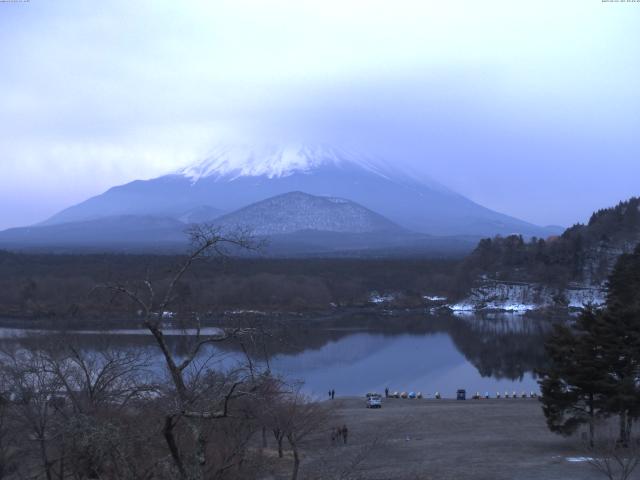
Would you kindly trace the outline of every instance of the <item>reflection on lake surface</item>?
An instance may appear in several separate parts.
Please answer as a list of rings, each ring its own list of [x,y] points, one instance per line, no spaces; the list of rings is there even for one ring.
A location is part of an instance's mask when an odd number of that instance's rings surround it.
[[[394,336],[365,333],[357,333],[328,344],[318,350],[311,350],[295,356],[279,355],[272,363],[274,369],[288,377],[304,379],[308,388],[318,395],[332,388],[343,394],[361,394],[371,391],[382,392],[385,387],[400,391],[442,392],[445,396],[454,394],[457,388],[465,388],[471,391],[491,391],[493,396],[496,390],[537,389],[535,380],[527,373],[521,380],[513,381],[481,376],[477,368],[467,360],[447,334],[423,335],[400,335]]]
[[[369,391],[383,391],[386,386],[393,391],[419,391],[431,395],[438,390],[445,397],[453,397],[457,388],[466,388],[469,394],[477,391],[490,393],[539,390],[532,371],[543,362],[543,337],[551,324],[546,320],[508,314],[495,314],[482,316],[414,316],[406,318],[342,319],[331,322],[299,323],[270,329],[268,339],[259,345],[253,344],[248,350],[252,361],[263,366],[268,365],[272,371],[294,381],[304,381],[304,390],[315,396],[325,396],[328,389],[335,389],[338,395],[361,395]],[[112,330],[108,332],[83,331],[56,333],[91,350],[106,342],[123,349],[134,348],[148,351],[161,371],[162,359],[151,338],[139,330]],[[227,344],[206,347],[202,352],[202,357],[215,354],[216,368],[231,368],[247,359],[240,345]],[[13,329],[0,329],[0,335],[5,341],[38,342],[38,332]],[[191,340],[189,335],[181,336],[174,329],[167,338],[176,352],[184,351]],[[51,338],[53,332],[47,332],[46,337]]]

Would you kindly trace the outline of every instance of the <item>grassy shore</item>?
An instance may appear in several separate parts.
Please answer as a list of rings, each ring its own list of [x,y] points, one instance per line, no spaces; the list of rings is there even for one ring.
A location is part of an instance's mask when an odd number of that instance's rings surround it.
[[[349,428],[348,444],[331,445],[330,432],[325,432],[309,440],[303,461],[302,478],[341,478],[338,473],[349,470],[352,474],[350,478],[377,479],[437,480],[454,479],[585,480],[603,478],[586,462],[570,461],[585,454],[578,439],[567,439],[551,433],[547,430],[539,402],[534,399],[469,400],[465,401],[445,400],[413,400],[391,399],[385,400],[382,409],[368,410],[361,398],[334,399],[334,418],[336,427],[345,423]]]

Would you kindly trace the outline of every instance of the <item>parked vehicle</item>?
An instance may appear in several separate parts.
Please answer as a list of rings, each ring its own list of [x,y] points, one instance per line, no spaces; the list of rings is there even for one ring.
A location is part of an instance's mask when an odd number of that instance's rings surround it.
[[[367,393],[366,398],[366,407],[369,408],[381,408],[382,406],[382,397],[380,394],[376,393]]]

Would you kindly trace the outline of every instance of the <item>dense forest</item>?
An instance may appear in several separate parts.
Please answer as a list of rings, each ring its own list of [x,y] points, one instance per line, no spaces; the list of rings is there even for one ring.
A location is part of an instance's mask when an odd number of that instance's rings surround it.
[[[577,224],[569,228],[560,236],[550,237],[546,239],[534,238],[527,241],[520,235],[483,239],[469,257],[464,260],[460,270],[461,288],[467,288],[469,283],[484,275],[496,280],[538,282],[557,287],[563,287],[572,282],[591,284],[598,284],[605,281],[618,256],[623,253],[631,252],[640,241],[640,198],[634,197],[611,208],[603,209],[594,213],[587,224]]]
[[[219,312],[232,309],[248,309],[301,312],[330,310],[336,306],[346,307],[367,305],[373,292],[384,294],[394,293],[393,305],[407,307],[423,305],[422,294],[443,295],[453,288],[454,272],[459,261],[449,260],[384,258],[378,259],[305,259],[215,258],[200,259],[181,284],[179,310]],[[99,292],[91,292],[98,285],[111,282],[127,283],[138,282],[147,278],[161,285],[169,281],[171,273],[182,260],[181,256],[111,254],[76,255],[21,254],[0,251],[0,317],[83,318],[117,317],[118,313],[127,311],[126,305],[116,300],[105,299]]]

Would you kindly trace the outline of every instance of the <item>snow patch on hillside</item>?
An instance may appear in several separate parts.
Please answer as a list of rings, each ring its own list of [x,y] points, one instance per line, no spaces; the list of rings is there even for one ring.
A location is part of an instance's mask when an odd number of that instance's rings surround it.
[[[382,304],[391,302],[396,299],[397,295],[392,293],[381,294],[376,291],[370,293],[369,302],[375,304]]]
[[[586,286],[574,284],[563,290],[559,290],[543,285],[531,283],[504,282],[485,280],[481,285],[472,288],[468,296],[455,304],[448,305],[449,310],[457,314],[482,310],[489,311],[500,311],[516,313],[523,313],[535,310],[553,307],[563,307],[571,309],[581,309],[587,305],[602,306],[605,302],[606,292],[603,286]]]
[[[447,300],[447,297],[435,295],[424,295],[423,298],[425,301],[432,302],[443,302]]]
[[[606,303],[606,291],[604,287],[587,287],[576,286],[568,288],[565,292],[565,295],[569,308],[579,309],[584,307],[586,305],[590,304],[597,307],[602,306]]]

